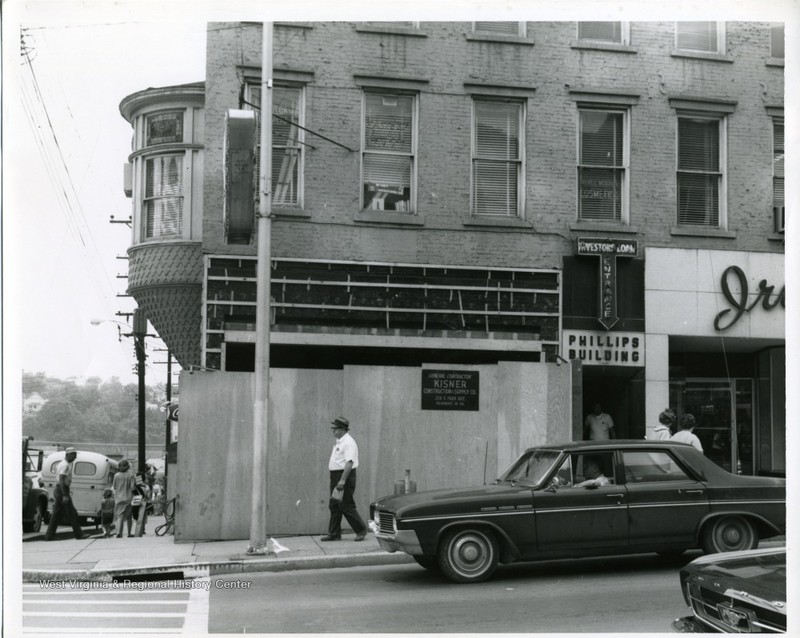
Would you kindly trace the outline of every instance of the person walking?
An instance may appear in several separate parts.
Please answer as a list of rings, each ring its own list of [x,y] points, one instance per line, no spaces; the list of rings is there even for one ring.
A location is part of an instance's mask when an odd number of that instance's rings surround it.
[[[127,523],[129,537],[133,537],[132,526],[132,516],[131,505],[136,482],[135,477],[130,470],[130,464],[126,459],[122,459],[119,464],[113,482],[114,497],[115,501],[114,517],[117,527],[117,538],[123,537],[123,524]]]
[[[672,434],[672,428],[676,421],[676,416],[674,411],[667,407],[659,416],[659,424],[654,429],[651,440],[667,440],[671,438]]]
[[[701,452],[703,452],[703,447],[698,437],[693,432],[696,422],[695,418],[692,414],[688,413],[681,416],[679,423],[679,430],[675,434],[671,436],[671,440],[689,444],[691,445]]]
[[[585,433],[583,438],[591,440],[607,440],[615,438],[614,423],[612,417],[602,411],[602,407],[600,403],[594,404],[594,411],[586,417],[584,427]]]
[[[70,488],[72,480],[74,462],[77,456],[76,448],[68,447],[65,452],[65,459],[59,463],[56,473],[57,481],[53,496],[54,500],[52,513],[45,536],[46,541],[53,541],[61,518],[65,517],[66,521],[72,528],[76,539],[86,538],[82,533],[78,514],[71,499]]]
[[[321,537],[320,541],[336,541],[341,540],[341,521],[343,515],[356,534],[355,541],[362,541],[366,538],[367,527],[358,512],[353,497],[356,485],[356,471],[359,464],[358,447],[353,437],[349,434],[350,424],[348,420],[342,417],[337,417],[332,423],[332,431],[336,439],[329,460],[330,482],[330,493],[329,504],[330,516],[328,534]]]

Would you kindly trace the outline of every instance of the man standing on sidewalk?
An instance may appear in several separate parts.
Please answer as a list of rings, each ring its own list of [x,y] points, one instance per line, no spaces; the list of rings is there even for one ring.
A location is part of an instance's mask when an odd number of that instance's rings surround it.
[[[84,538],[79,522],[78,514],[71,499],[70,488],[73,472],[73,467],[77,454],[76,448],[68,447],[65,452],[65,460],[59,463],[56,473],[57,483],[54,492],[54,500],[53,509],[45,536],[46,541],[53,541],[61,516],[66,517],[65,523],[72,526],[76,539]]]
[[[336,440],[329,460],[330,480],[330,496],[329,501],[330,517],[328,534],[321,537],[320,541],[336,541],[341,540],[341,520],[343,515],[356,534],[355,541],[362,541],[366,537],[367,527],[357,511],[353,496],[356,485],[356,469],[358,465],[358,447],[354,439],[349,433],[349,421],[342,417],[338,417],[332,422],[332,430]]]

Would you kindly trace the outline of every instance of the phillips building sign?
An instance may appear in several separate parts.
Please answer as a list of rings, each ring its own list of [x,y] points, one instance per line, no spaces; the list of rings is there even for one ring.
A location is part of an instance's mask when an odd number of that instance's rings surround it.
[[[633,332],[615,332],[576,330],[563,330],[562,335],[562,344],[561,351],[568,360],[579,359],[585,365],[609,365],[631,367],[643,367],[645,363],[645,333]]]

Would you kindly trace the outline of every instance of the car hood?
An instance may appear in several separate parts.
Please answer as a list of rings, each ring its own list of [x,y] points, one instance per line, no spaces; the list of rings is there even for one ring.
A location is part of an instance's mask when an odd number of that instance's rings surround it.
[[[481,507],[485,505],[495,507],[521,500],[532,502],[531,492],[534,486],[506,483],[459,488],[447,488],[383,497],[377,500],[373,505],[379,509],[394,512],[396,516],[425,514],[429,511],[444,514],[455,511],[464,512],[479,512]]]
[[[729,593],[734,595],[738,592],[746,592],[749,598],[758,598],[765,601],[786,603],[786,561],[785,548],[776,549],[770,548],[763,550],[732,552],[723,556],[715,554],[697,559],[684,568],[685,577],[696,581],[701,577],[706,587],[710,583],[717,591]]]

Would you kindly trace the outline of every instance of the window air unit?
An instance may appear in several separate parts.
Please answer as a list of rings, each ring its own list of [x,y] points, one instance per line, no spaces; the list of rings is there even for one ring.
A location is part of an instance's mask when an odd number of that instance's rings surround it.
[[[775,206],[773,208],[774,228],[775,232],[779,233],[783,233],[785,228],[785,206]]]

